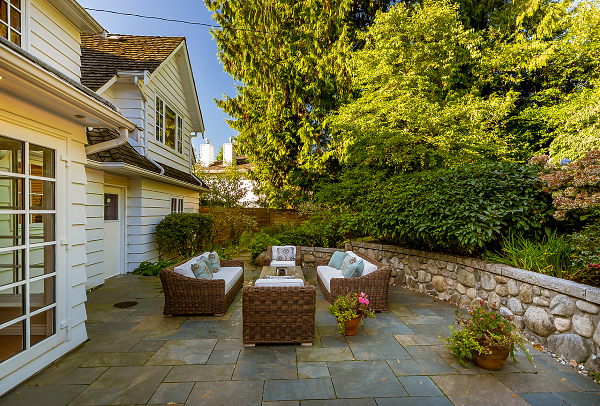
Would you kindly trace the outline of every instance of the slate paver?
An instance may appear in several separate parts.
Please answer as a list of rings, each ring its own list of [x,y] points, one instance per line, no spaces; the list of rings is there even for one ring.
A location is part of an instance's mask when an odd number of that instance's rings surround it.
[[[338,362],[327,362],[337,398],[393,397],[407,396],[406,392],[386,362],[382,361],[353,361],[347,362],[342,361]]]
[[[147,340],[190,340],[196,338],[196,331],[192,330],[163,330],[161,331],[154,331],[149,333],[144,339]]]
[[[437,358],[425,359],[391,360],[387,360],[387,362],[396,375],[438,375],[457,374],[458,372],[439,357]]]
[[[135,312],[135,309],[119,309],[115,308],[107,307],[89,313],[87,318],[87,322],[115,322],[126,321],[125,319],[133,313]]]
[[[348,347],[348,344],[346,340],[343,336],[339,335],[337,336],[324,336],[320,337],[320,340],[322,347],[327,348],[343,348]]]
[[[219,322],[213,321],[207,321],[197,334],[196,338],[214,338],[221,339],[242,338],[242,325],[240,322],[232,321],[223,321]]]
[[[296,353],[294,349],[289,348],[273,349],[252,348],[241,350],[232,380],[249,380],[272,379],[297,379]]]
[[[327,361],[332,361],[355,360],[354,355],[348,347],[342,348],[309,348],[297,348],[296,350],[298,362]]]
[[[148,404],[170,404],[177,403],[181,404],[186,402],[193,388],[194,383],[190,382],[184,383],[162,383],[148,402]]]
[[[529,404],[526,401],[491,374],[486,373],[484,374],[458,375],[452,375],[432,376],[431,379],[450,400],[456,405],[487,405],[494,406],[498,405],[519,406],[525,406]]]
[[[148,331],[125,331],[123,332],[102,332],[80,347],[75,351],[83,353],[119,352],[127,352],[148,335]]]
[[[563,406],[568,405],[568,403],[554,394],[552,393],[524,393],[520,395],[532,406]]]
[[[223,406],[240,405],[257,406],[261,405],[264,384],[262,380],[256,381],[230,381],[208,382],[199,382],[195,384],[194,388],[188,398],[189,405],[208,406]]]
[[[547,356],[534,356],[533,359],[535,364],[540,364],[546,367],[558,375],[577,386],[584,391],[595,392],[599,392],[600,385],[594,382],[590,377],[582,375],[574,371],[570,366],[559,363]]]
[[[54,385],[59,383],[91,358],[93,354],[71,353],[64,356],[58,360],[47,366],[37,374],[25,382],[25,385]]]
[[[83,367],[122,366],[140,366],[145,364],[149,358],[153,356],[154,352],[128,352],[126,353],[103,353],[97,354],[84,364]]]
[[[126,331],[130,330],[135,327],[138,323],[126,322],[102,322],[98,323],[93,323],[86,326],[88,331],[98,331],[102,332],[115,331]]]
[[[217,340],[213,339],[206,339],[204,340],[172,340],[166,341],[164,345],[147,361],[147,365],[174,365],[197,364],[204,364],[208,359],[215,345]]]
[[[243,343],[241,339],[219,339],[214,349],[217,350],[241,350],[245,348]]]
[[[134,367],[112,367],[73,400],[71,406],[84,405],[136,404],[146,404],[168,373],[171,367],[167,366],[136,366]]]
[[[335,397],[332,383],[330,379],[302,379],[300,380],[269,380],[265,381],[263,401],[295,400],[318,399],[330,399]]]
[[[330,377],[328,368],[326,362],[297,362],[298,374],[298,378],[303,379],[328,378]]]
[[[495,374],[497,378],[514,391],[518,393],[539,392],[576,392],[581,390],[579,388],[553,372],[527,373],[524,373],[499,374]]]
[[[353,354],[356,360],[375,360],[398,359],[410,359],[410,356],[404,348],[392,336],[380,335],[375,336],[353,336],[347,337],[349,347]]]
[[[216,381],[231,380],[235,365],[231,364],[223,364],[219,365],[186,365],[174,366],[164,380],[164,382],[185,382]]]
[[[555,395],[564,400],[571,406],[600,406],[600,394],[599,390],[594,392],[573,392],[555,393]]]
[[[0,406],[30,406],[34,405],[55,406],[60,406],[67,405],[88,387],[85,385],[61,385],[59,389],[52,386],[28,386],[24,385],[10,391],[0,398]]]
[[[440,390],[430,378],[426,376],[403,376],[398,378],[410,396],[443,396],[443,394]]]
[[[92,383],[109,368],[107,367],[97,367],[93,368],[79,368],[71,373],[58,383],[58,385],[88,385]]]
[[[377,398],[376,401],[378,406],[454,406],[452,402],[445,397],[410,397],[408,398]]]
[[[441,342],[434,336],[429,336],[421,334],[412,334],[410,335],[394,335],[394,338],[403,346],[410,346],[439,345]]]
[[[179,327],[179,329],[186,330],[194,330],[199,331],[203,327],[206,322],[204,321],[189,321],[189,320],[185,322]]]
[[[298,401],[275,401],[271,402],[262,402],[262,406],[300,406],[300,402]]]
[[[165,342],[165,340],[142,340],[131,349],[130,348],[129,352],[156,352]]]
[[[241,350],[213,350],[206,364],[235,364],[237,361],[240,351]]]
[[[163,330],[177,330],[188,318],[176,317],[164,317],[164,315],[148,315],[138,324],[132,329],[137,330],[148,330],[152,331]]]

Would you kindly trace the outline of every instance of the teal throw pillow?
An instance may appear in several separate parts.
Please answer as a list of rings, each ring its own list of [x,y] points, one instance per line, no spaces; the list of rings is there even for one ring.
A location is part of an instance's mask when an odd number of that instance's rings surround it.
[[[336,251],[332,256],[328,264],[328,266],[335,268],[339,270],[341,267],[344,260],[348,255],[347,253],[340,251]]]
[[[191,265],[192,272],[193,272],[196,279],[207,279],[211,280],[213,279],[213,275],[211,271],[205,261],[204,258],[200,257],[195,263]]]
[[[364,265],[362,259],[358,259],[352,256],[348,255],[344,260],[340,269],[344,277],[344,278],[357,277],[361,275],[362,271],[360,268],[364,268]]]
[[[200,257],[205,259],[212,273],[216,273],[220,271],[220,260],[218,254],[215,252],[209,252],[202,254]]]

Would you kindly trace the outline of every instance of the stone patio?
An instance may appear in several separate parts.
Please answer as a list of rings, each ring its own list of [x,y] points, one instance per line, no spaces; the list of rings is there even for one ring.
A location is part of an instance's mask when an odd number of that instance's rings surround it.
[[[224,316],[162,317],[163,301],[159,278],[129,275],[111,279],[88,295],[88,341],[0,399],[0,406],[147,404],[171,405],[366,406],[420,405],[425,406],[463,405],[600,405],[600,385],[532,347],[535,368],[521,354],[519,363],[508,362],[500,371],[492,373],[481,369],[471,363],[465,368],[440,344],[438,336],[448,334],[454,319],[455,306],[422,294],[391,286],[389,296],[391,312],[380,313],[353,337],[339,335],[335,318],[328,313],[327,305],[318,289],[315,342],[312,348],[295,345],[278,345],[244,348],[242,341],[241,291]],[[245,284],[259,277],[260,270],[246,264]],[[139,305],[125,309],[114,308],[113,303],[136,300]],[[304,269],[306,279],[316,287],[316,271]]]

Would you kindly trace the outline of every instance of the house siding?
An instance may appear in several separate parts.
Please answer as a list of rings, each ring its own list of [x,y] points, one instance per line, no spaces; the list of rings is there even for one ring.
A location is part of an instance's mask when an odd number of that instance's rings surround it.
[[[31,0],[28,9],[27,24],[29,28],[27,42],[24,47],[30,53],[79,82],[81,78],[81,64],[80,33],[77,27],[69,21],[51,5],[45,0]]]

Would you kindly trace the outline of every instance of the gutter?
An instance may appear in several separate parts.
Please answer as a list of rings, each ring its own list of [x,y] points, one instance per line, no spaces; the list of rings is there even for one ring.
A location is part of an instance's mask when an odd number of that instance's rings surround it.
[[[110,170],[122,170],[133,173],[136,173],[145,177],[154,179],[165,183],[169,183],[199,191],[207,192],[210,190],[202,186],[195,185],[182,181],[168,177],[143,169],[121,162],[106,162],[102,163],[88,159],[86,166],[97,169]]]
[[[129,136],[129,130],[123,127],[119,129],[120,136],[116,139],[113,139],[100,143],[87,146],[85,148],[86,155],[88,155],[96,153],[113,148],[115,148],[126,143]]]

